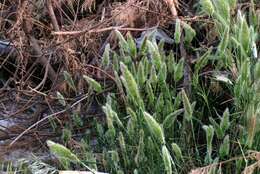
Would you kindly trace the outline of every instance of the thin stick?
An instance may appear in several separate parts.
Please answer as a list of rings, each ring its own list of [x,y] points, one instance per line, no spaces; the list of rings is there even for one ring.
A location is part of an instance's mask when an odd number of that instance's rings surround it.
[[[49,70],[51,56],[50,54],[47,64],[45,66],[45,71],[43,79],[36,87],[31,90],[36,91],[44,85],[47,79]]]
[[[48,65],[48,61],[47,58],[46,58],[41,50],[41,48],[38,43],[36,39],[32,36],[29,36],[29,39],[30,43],[36,54],[37,60],[35,61],[39,61],[40,64],[44,67],[46,67]],[[56,80],[56,73],[50,64],[48,68],[49,69],[48,74],[49,79],[53,82]]]
[[[115,17],[121,14],[121,12],[118,13],[110,18],[111,19],[106,20],[94,25],[95,26],[89,27],[84,29],[82,33],[79,33],[79,35],[84,34],[84,33],[90,31],[88,30],[92,30],[98,27],[107,23],[112,22]],[[56,47],[58,46],[66,43],[79,36],[78,35],[78,34],[74,35],[73,36],[73,37],[68,38],[65,40],[59,43],[58,43],[52,47]],[[126,9],[130,7],[129,6],[132,4],[128,5],[124,8]]]
[[[55,14],[53,9],[52,2],[51,0],[47,0],[47,6],[49,14],[50,17],[55,31],[59,31],[59,27]]]
[[[88,64],[84,65],[84,66],[95,69],[101,72],[107,76],[108,77],[115,82],[116,82],[116,79],[111,75],[107,72],[98,67],[94,66],[90,64]]]
[[[74,107],[80,103],[84,100],[87,99],[88,95],[86,95],[74,103],[69,107],[65,109],[49,115],[45,117],[33,124],[25,130],[14,139],[9,145],[10,148],[15,142],[16,142],[24,135],[30,130],[39,124],[48,119],[57,115],[64,113],[70,109]]]
[[[105,28],[97,29],[93,29],[86,32],[85,30],[73,31],[64,31],[54,32],[51,34],[56,35],[78,35],[84,33],[98,33],[112,30],[127,31],[142,31],[151,30],[156,28],[159,26],[155,26],[150,28],[122,28],[122,26],[114,26]]]

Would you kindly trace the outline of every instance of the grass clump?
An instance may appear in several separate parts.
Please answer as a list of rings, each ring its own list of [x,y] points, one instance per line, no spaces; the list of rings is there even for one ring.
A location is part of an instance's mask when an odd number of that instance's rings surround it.
[[[260,159],[257,155],[260,148],[260,93],[259,88],[260,78],[259,45],[260,17],[256,10],[257,1],[249,1],[249,11],[237,11],[237,2],[233,0],[200,0],[198,12],[210,17],[212,28],[204,37],[211,37],[210,33],[214,33],[216,42],[207,46],[194,47],[194,42],[200,37],[199,29],[179,19],[176,20],[174,37],[175,43],[170,50],[166,50],[163,42],[157,43],[146,36],[138,49],[134,40],[129,34],[126,39],[120,32],[116,31],[119,41],[119,51],[111,50],[109,44],[105,49],[102,65],[105,69],[113,69],[117,90],[108,94],[103,110],[106,115],[106,126],[96,123],[97,144],[94,151],[99,157],[93,155],[88,146],[88,152],[94,159],[91,165],[81,153],[66,151],[71,158],[62,159],[62,164],[71,169],[73,160],[81,167],[93,170],[89,165],[95,166],[95,170],[99,169],[112,173],[168,173],[189,173],[193,168],[202,167],[192,171],[199,173],[239,173],[248,171],[249,167],[257,172],[258,163]],[[84,76],[94,91],[101,92],[103,87],[92,78]],[[74,84],[67,74],[72,90]],[[82,145],[89,146],[87,141],[83,141]],[[193,54],[193,60],[189,60],[189,54]],[[55,152],[64,153],[56,148]],[[198,25],[208,25],[202,22]]]

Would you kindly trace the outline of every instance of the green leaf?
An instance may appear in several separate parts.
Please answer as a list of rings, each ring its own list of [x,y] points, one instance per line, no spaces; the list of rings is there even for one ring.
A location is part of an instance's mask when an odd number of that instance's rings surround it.
[[[72,116],[73,121],[76,127],[78,128],[82,127],[84,123],[83,122],[78,112],[74,112]]]
[[[144,151],[145,147],[144,140],[144,131],[141,129],[139,133],[139,140],[138,145],[137,152],[134,159],[135,162],[138,167],[141,167],[141,163],[144,162],[145,162],[145,156]]]
[[[121,76],[121,80],[122,80],[124,85],[127,90],[128,96],[129,94],[132,98],[135,103],[136,101],[136,104],[142,108],[144,108],[143,100],[142,99],[140,95],[138,86],[133,76],[126,66],[122,63],[120,63],[120,67],[123,74],[122,78]]]
[[[124,95],[124,91],[122,82],[117,72],[115,71],[114,70],[114,74],[117,87],[119,91],[122,95]]]
[[[160,125],[159,124],[149,113],[145,112],[143,113],[144,115],[144,117],[151,133],[155,136],[154,137],[158,139],[161,144],[165,144],[165,139],[163,131]]]
[[[112,55],[112,66],[114,71],[118,72],[119,70],[119,61],[120,57],[116,54],[118,53],[113,52]]]
[[[230,11],[231,13],[230,6],[228,0],[216,0],[218,1],[214,1],[216,9],[216,11],[218,12],[214,13],[217,17],[222,23],[223,25],[227,25],[227,27],[230,23]]]
[[[147,44],[150,52],[151,54],[151,59],[153,64],[156,68],[156,70],[159,70],[161,67],[162,62],[162,58],[161,56],[158,48],[157,45],[152,42],[148,40],[147,39]]]
[[[224,136],[223,132],[220,127],[218,123],[211,117],[210,116],[209,120],[211,124],[212,124],[215,131],[218,139],[222,139]]]
[[[177,18],[176,20],[175,27],[174,39],[176,44],[179,44],[180,43],[181,33],[182,32],[181,29],[181,23],[180,19]]]
[[[57,97],[59,101],[59,102],[62,106],[66,106],[66,101],[64,97],[61,93],[57,91],[57,93],[56,91]]]
[[[184,58],[182,58],[175,67],[174,70],[174,78],[175,82],[177,82],[183,77],[184,71]]]
[[[221,117],[220,127],[223,133],[224,134],[227,129],[228,129],[230,125],[229,117],[230,113],[229,115],[229,109],[228,108],[224,111],[223,115],[222,119]]]
[[[147,39],[148,41],[147,37],[143,37],[145,38],[143,39],[141,44],[140,51],[141,55],[146,55],[148,49],[147,46]]]
[[[216,74],[215,76],[215,80],[218,81],[219,81],[232,85],[233,83],[232,82],[226,75],[222,74]]]
[[[223,141],[223,142],[220,147],[219,152],[221,158],[225,158],[224,157],[229,155],[230,147],[230,142],[229,135],[226,135]]]
[[[141,86],[144,84],[147,78],[145,72],[144,67],[141,61],[138,66],[137,75],[138,73],[137,78],[140,85]]]
[[[119,127],[124,128],[124,126],[120,119],[119,118],[116,112],[114,111],[112,111],[113,115],[113,118],[115,122],[116,122]]]
[[[230,40],[229,35],[229,31],[230,33],[228,25],[227,27],[225,27],[224,33],[221,39],[221,41],[218,47],[218,50],[220,54],[221,55],[225,54],[225,51],[227,47]]]
[[[101,92],[102,90],[102,88],[100,84],[95,80],[85,75],[83,75],[83,77],[89,84],[92,89],[97,92]]]
[[[235,9],[237,4],[237,0],[228,0],[229,5],[231,9],[231,10]]]
[[[172,145],[171,143],[172,149],[174,153],[177,160],[180,161],[178,160],[183,160],[182,152],[180,148],[176,143],[172,143]]]
[[[64,128],[62,130],[62,140],[66,143],[68,143],[69,140],[71,140],[72,134],[70,129]]]
[[[165,81],[166,83],[167,73],[167,68],[166,63],[163,62],[158,74],[158,80],[160,85],[162,85]]]
[[[112,122],[113,121],[116,122],[116,123],[119,127],[124,128],[123,124],[119,118],[116,112],[112,109],[110,104],[106,103],[105,107],[104,105],[103,108],[104,113],[105,111],[106,116],[110,118]],[[113,130],[113,126],[112,125],[110,126],[107,127],[111,127]]]
[[[208,125],[204,125],[203,128],[204,129],[206,133],[207,147],[207,154],[205,160],[207,163],[210,163],[212,160],[211,156],[212,152],[212,144],[214,133],[214,129],[212,125],[206,126]]]
[[[155,105],[156,114],[157,113],[161,113],[164,109],[164,105],[165,105],[164,101],[164,97],[162,93],[160,93],[160,94]]]
[[[184,22],[182,22],[184,28],[185,34],[184,40],[186,43],[190,43],[196,35],[196,33],[194,29],[188,24]]]
[[[69,87],[75,91],[76,91],[76,87],[72,78],[71,74],[66,71],[64,71],[63,74],[66,82],[68,83]]]
[[[162,41],[161,39],[158,45],[158,49],[160,53],[163,53],[165,51],[164,46],[165,46],[165,42],[162,38]]]
[[[207,65],[209,58],[210,55],[212,51],[212,48],[210,48],[205,52],[207,53],[205,53],[200,57],[196,60],[195,69],[196,72],[198,73],[201,69]]]
[[[162,155],[165,168],[166,173],[168,174],[172,174],[172,163],[173,161],[171,157],[170,153],[165,145],[163,145],[162,148]]]
[[[110,61],[110,44],[107,44],[104,51],[102,58],[102,63],[101,61],[102,67],[104,67],[105,69],[108,68]]]
[[[184,109],[180,109],[175,111],[174,112],[166,116],[166,117],[163,122],[163,127],[166,128],[170,128],[174,123],[178,115],[179,115],[184,112]]]
[[[135,112],[136,111],[134,111],[129,107],[125,108],[127,109],[127,113],[130,114],[131,118],[135,121],[137,121],[137,116]]]
[[[121,49],[122,47],[123,51],[128,52],[129,46],[128,48],[128,44],[123,35],[117,30],[115,30],[116,35],[119,40],[119,44]]]
[[[47,144],[51,152],[52,153],[59,159],[66,159],[66,160],[79,162],[80,161],[76,155],[74,154],[68,149],[64,146],[60,144],[56,143],[52,142],[54,141],[49,140],[48,139]]]
[[[129,163],[127,153],[127,149],[125,141],[125,139],[122,132],[119,132],[119,139],[118,137],[119,141],[119,145],[121,149],[123,158],[124,160],[125,167],[126,167],[130,164],[127,163]]]
[[[176,64],[174,54],[172,50],[169,55],[167,57],[167,68],[169,73],[172,74],[174,72]]]
[[[158,79],[155,67],[153,65],[151,68],[150,77],[149,82],[150,80],[151,84],[156,84],[158,80]]]
[[[259,61],[255,64],[254,73],[254,79],[255,81],[259,81],[260,79],[260,62]]]
[[[137,56],[137,50],[135,42],[132,36],[130,35],[132,34],[127,34],[127,41],[129,49],[129,52],[132,58],[135,59]]]
[[[182,88],[182,99],[184,107],[184,112],[185,112],[184,114],[185,118],[187,121],[191,121],[192,120],[193,110],[193,109],[187,96],[184,90]]]
[[[146,79],[151,70],[151,66],[152,67],[150,62],[149,61],[147,57],[142,57],[142,61],[144,68],[144,72]]]
[[[148,81],[146,85],[146,92],[148,95],[147,94],[148,98],[148,103],[151,105],[155,104],[154,103],[155,98],[154,93],[152,87],[150,83],[150,81]]]
[[[201,6],[203,12],[204,12],[208,15],[212,15],[214,12],[214,8],[213,4],[211,0],[200,0],[200,2],[199,2]]]
[[[242,17],[241,18],[241,24],[239,34],[239,40],[242,46],[246,53],[247,52],[249,51],[250,41],[250,30],[248,26],[247,22],[244,16]]]
[[[114,115],[113,110],[112,110],[110,105],[108,104],[106,104],[106,105],[102,107],[103,111],[106,115],[106,119],[107,123],[106,121],[108,127],[107,136],[110,138],[114,139],[116,134],[116,131],[113,124],[113,119]]]

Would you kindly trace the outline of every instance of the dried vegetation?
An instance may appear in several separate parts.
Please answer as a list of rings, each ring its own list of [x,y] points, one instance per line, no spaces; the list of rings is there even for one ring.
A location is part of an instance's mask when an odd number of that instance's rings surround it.
[[[39,168],[44,168],[49,171],[59,169],[77,169],[102,170],[113,173],[181,173],[200,174],[221,173],[239,171],[245,174],[252,174],[260,169],[259,144],[259,120],[260,106],[258,80],[260,65],[259,61],[260,3],[256,0],[199,0],[26,0],[2,0],[0,6],[0,163],[15,151],[19,150],[32,152],[42,158],[28,162],[30,171],[35,171]],[[45,156],[47,150],[46,141],[50,149],[57,157]],[[150,38],[155,33],[158,40],[165,41],[165,45]],[[51,161],[55,165],[54,169],[46,164]],[[63,144],[68,148],[53,142],[49,139]]]
[[[104,72],[100,67],[101,56],[107,43],[114,43],[113,48],[117,47],[115,35],[112,30],[116,29],[121,30],[125,33],[129,32],[136,36],[141,34],[140,32],[152,27],[163,26],[167,26],[169,22],[176,18],[179,5],[177,1],[137,0],[118,1],[72,0],[38,0],[34,1],[26,0],[5,0],[0,3],[1,14],[0,15],[1,39],[4,47],[1,51],[1,72],[4,76],[2,83],[1,94],[1,108],[2,112],[1,119],[12,122],[15,126],[5,128],[5,130],[1,130],[0,140],[10,140],[1,145],[1,156],[7,154],[15,148],[23,148],[29,144],[33,146],[40,145],[46,141],[46,138],[60,135],[53,132],[50,133],[44,132],[52,127],[45,121],[26,133],[26,135],[13,145],[9,148],[9,143],[17,136],[29,126],[43,118],[44,115],[54,113],[58,111],[60,107],[56,95],[56,91],[62,91],[69,103],[75,98],[69,98],[78,95],[79,98],[85,90],[82,74],[86,74],[95,78],[101,81],[105,80],[109,81],[113,80],[111,72]],[[76,81],[76,91],[82,91],[77,93],[67,85],[64,80],[63,71],[69,72]],[[58,121],[58,126],[62,128],[68,119],[67,117],[69,113],[61,115],[57,114],[55,120]],[[90,107],[85,105],[77,107],[79,110]],[[33,141],[38,143],[32,145],[28,139],[33,139]]]

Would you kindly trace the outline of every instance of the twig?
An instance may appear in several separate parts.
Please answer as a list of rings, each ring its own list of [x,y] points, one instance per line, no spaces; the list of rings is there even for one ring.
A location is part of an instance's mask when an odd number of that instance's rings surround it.
[[[48,61],[42,52],[40,47],[37,41],[33,36],[29,36],[30,43],[34,50],[36,54],[36,56],[37,58],[38,56],[37,61],[39,61],[40,64],[45,67],[48,63]],[[49,79],[53,82],[55,81],[56,77],[56,73],[52,67],[51,66],[50,64],[49,67],[49,72],[48,70]]]
[[[88,98],[88,95],[86,95],[74,103],[69,107],[60,111],[57,112],[49,115],[45,117],[33,124],[25,130],[14,139],[9,145],[9,147],[10,147],[16,142],[24,135],[33,128],[44,121],[57,115],[64,113],[74,107],[79,104],[84,100]]]
[[[151,30],[156,28],[159,26],[155,26],[150,28],[122,28],[122,26],[114,26],[105,28],[98,29],[94,29],[86,31],[85,30],[73,31],[64,31],[54,32],[51,34],[56,35],[77,35],[85,33],[98,33],[112,30],[129,31],[142,31]]]
[[[105,20],[101,22],[89,27],[84,29],[82,33],[71,35],[73,36],[66,39],[61,42],[57,43],[54,45],[53,46],[53,47],[57,47],[58,46],[66,43],[69,42],[77,37],[79,37],[77,36],[85,33],[91,30],[93,30],[101,26],[113,21],[113,19],[117,16],[121,14],[121,11],[119,12],[107,20]],[[125,8],[125,9],[130,8],[128,7],[132,4],[128,5]]]
[[[171,16],[167,14],[160,12],[155,11],[147,9],[147,8],[142,7],[135,4],[131,4],[131,6],[135,7],[141,10],[146,11],[150,13],[152,13],[162,17],[164,17],[170,20],[176,20],[177,18],[176,16]],[[178,16],[178,19],[179,18],[183,21],[206,21],[206,19],[208,23],[215,23],[209,20],[211,19],[209,19],[205,16],[201,15],[202,16],[193,16],[187,17],[189,16],[182,17],[184,16]]]
[[[28,38],[29,42],[33,49],[34,54],[35,53],[34,57],[36,57],[36,61],[35,62],[39,63],[44,67],[46,67],[48,63],[48,61],[40,46],[38,43],[37,39],[35,39],[35,37],[31,35],[32,30],[29,26],[30,22],[31,21],[27,20],[24,23],[24,31],[26,35]],[[51,81],[54,82],[56,78],[56,73],[50,64],[49,67],[48,76]]]
[[[105,71],[98,67],[94,66],[90,64],[88,64],[84,65],[84,66],[95,69],[99,71],[108,77],[115,82],[116,82],[116,79],[111,75]]]
[[[37,91],[40,87],[44,85],[47,79],[49,70],[51,56],[50,54],[48,61],[46,65],[45,70],[44,76],[42,80],[36,87],[31,90],[33,91]]]
[[[47,3],[48,12],[50,17],[55,31],[59,31],[59,26],[54,12],[52,4],[52,0],[47,0],[46,4]]]
[[[30,92],[34,92],[45,97],[49,96],[48,95],[35,89],[36,88],[31,88],[29,85],[28,87],[30,90]]]

